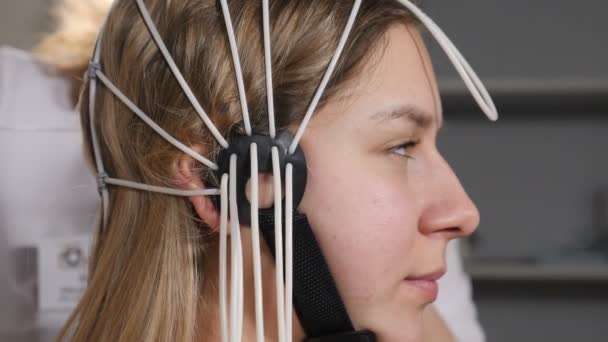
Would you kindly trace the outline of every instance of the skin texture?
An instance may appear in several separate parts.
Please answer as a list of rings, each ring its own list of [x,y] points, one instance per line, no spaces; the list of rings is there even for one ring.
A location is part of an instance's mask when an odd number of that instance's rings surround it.
[[[330,101],[315,114],[301,141],[301,145],[306,155],[309,169],[306,191],[299,210],[307,215],[325,256],[355,327],[375,331],[380,342],[450,341],[451,337],[440,318],[430,305],[434,300],[405,278],[446,271],[445,251],[448,240],[472,234],[479,222],[479,213],[452,170],[437,149],[436,138],[442,122],[441,107],[435,78],[429,57],[418,31],[413,27],[398,25],[388,30],[386,49],[366,74],[337,99]],[[265,322],[268,340],[276,340],[273,262],[268,250],[263,245],[264,295]],[[249,229],[243,229],[245,277],[245,340],[255,339],[253,293],[247,289],[253,287]],[[206,198],[190,199],[202,219],[217,228],[217,214]],[[201,188],[202,181],[191,178],[191,161],[178,164],[186,188]],[[208,318],[217,316],[217,305],[209,300],[201,311],[201,325],[209,324]],[[303,334],[294,314],[294,341],[302,340]],[[272,186],[269,176],[261,184],[263,194]],[[209,334],[203,333],[200,340],[209,340]]]
[[[425,311],[423,319],[423,341],[428,342],[447,342],[456,341],[446,324],[435,309],[431,304]]]

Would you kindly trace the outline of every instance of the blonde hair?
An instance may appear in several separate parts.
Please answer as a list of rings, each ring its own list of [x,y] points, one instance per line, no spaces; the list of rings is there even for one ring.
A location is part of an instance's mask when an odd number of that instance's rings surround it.
[[[72,81],[72,96],[75,104],[78,92],[82,84],[83,75],[90,59],[92,49],[104,19],[111,6],[112,0],[57,0],[51,10],[55,28],[52,32],[45,34],[32,51],[39,60],[48,65],[56,72]]]
[[[198,218],[187,199],[123,188],[111,188],[109,219],[103,233],[97,235],[91,259],[89,285],[59,338],[78,341],[192,341],[197,338],[197,323],[211,324],[215,319],[199,320],[197,315],[215,291],[215,274],[209,271],[209,253],[215,253],[218,238]],[[112,10],[102,42],[101,60],[104,73],[140,108],[168,132],[187,145],[197,144],[205,147],[204,155],[214,160],[218,147],[182,92],[144,25],[134,1],[119,1]],[[166,45],[199,101],[224,136],[233,131],[242,132],[239,99],[223,21],[215,0],[147,0],[146,4]],[[273,74],[277,128],[286,128],[299,123],[335,49],[353,4],[353,0],[320,0],[316,1],[274,0],[270,8]],[[96,119],[94,126],[101,144],[104,165],[110,176],[154,185],[177,186],[172,165],[183,155],[146,126],[108,91],[101,87],[96,98]],[[414,23],[413,16],[397,2],[392,0],[364,0],[349,39],[321,103],[340,93],[349,82],[357,80],[375,51],[381,50],[384,34],[391,25]],[[262,133],[267,132],[266,103],[261,25],[261,0],[231,0],[230,4],[244,76],[253,130]],[[87,96],[81,102],[81,115],[88,159],[92,159]],[[212,179],[201,167],[197,175],[204,179]]]

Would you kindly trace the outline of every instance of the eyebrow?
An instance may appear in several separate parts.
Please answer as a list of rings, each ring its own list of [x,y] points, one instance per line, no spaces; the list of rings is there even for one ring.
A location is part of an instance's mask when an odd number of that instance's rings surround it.
[[[428,129],[436,120],[434,115],[414,105],[408,104],[385,110],[383,110],[372,115],[372,120],[379,124],[381,124],[396,120],[406,119],[412,122],[421,129]],[[442,122],[438,122],[438,129],[441,129]]]

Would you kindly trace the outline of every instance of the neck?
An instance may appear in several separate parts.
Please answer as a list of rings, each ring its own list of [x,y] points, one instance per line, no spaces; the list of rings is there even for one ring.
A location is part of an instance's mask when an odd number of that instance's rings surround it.
[[[198,331],[199,341],[220,341],[219,296],[218,276],[219,272],[219,244],[214,244],[207,257],[207,265],[205,273],[214,279],[207,282],[210,286],[204,286],[199,313],[199,326]],[[265,243],[261,241],[262,294],[263,298],[263,307],[264,333],[265,341],[271,342],[278,341],[277,307],[276,302],[275,270],[273,257]],[[244,295],[243,312],[243,329],[242,336],[244,341],[255,341],[256,333],[255,301],[254,292],[253,262],[251,236],[251,230],[245,226],[241,231],[243,250],[243,259],[244,271],[243,275]],[[303,341],[305,335],[295,312],[292,310],[293,339],[288,338],[289,341]],[[227,284],[230,284],[230,253],[228,250],[228,275]],[[228,288],[228,302],[230,297]],[[230,239],[227,245],[230,246]]]

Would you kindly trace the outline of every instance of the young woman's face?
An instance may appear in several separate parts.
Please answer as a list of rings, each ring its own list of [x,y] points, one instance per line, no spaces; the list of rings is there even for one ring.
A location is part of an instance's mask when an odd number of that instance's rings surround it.
[[[436,295],[435,280],[446,271],[445,252],[448,240],[472,233],[478,225],[479,215],[477,209],[465,192],[452,170],[437,150],[436,137],[442,123],[441,105],[430,59],[419,34],[414,27],[398,25],[387,33],[388,44],[384,53],[369,70],[342,100],[331,101],[314,116],[301,142],[308,162],[308,184],[299,210],[306,214],[322,249],[353,322],[358,329],[369,329],[376,332],[381,341],[419,341],[421,334],[423,309],[434,300]]]

